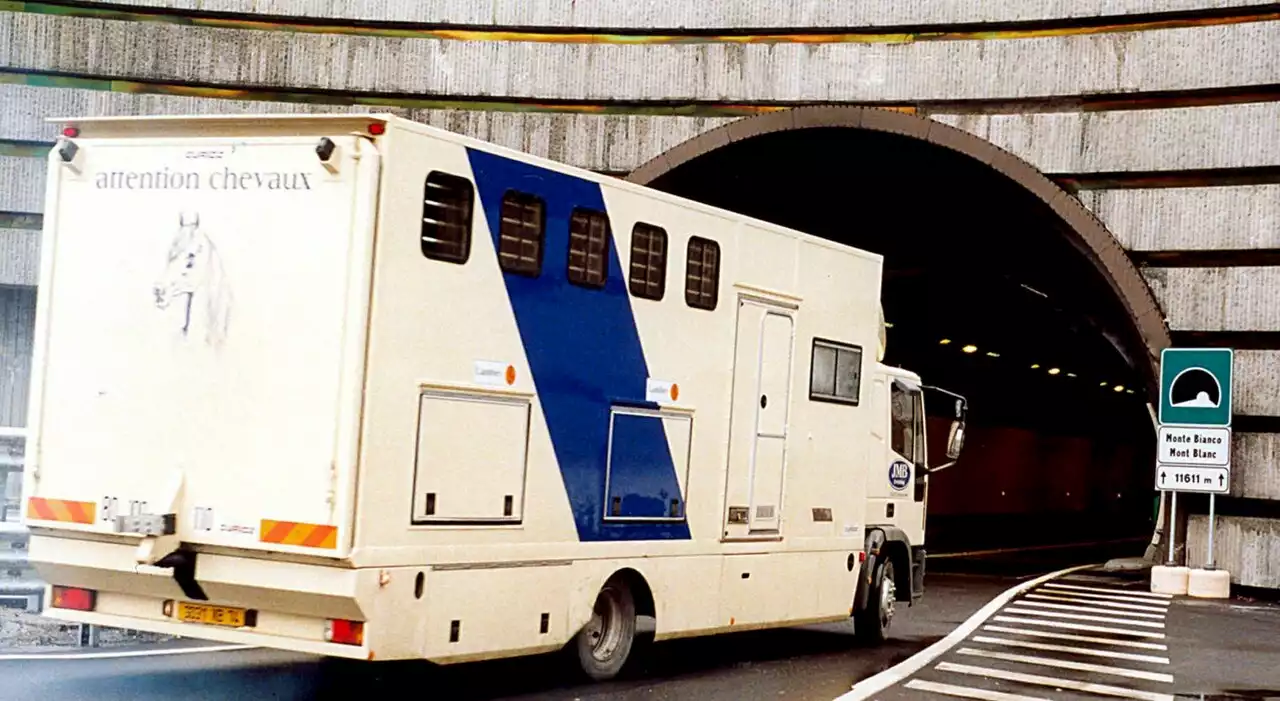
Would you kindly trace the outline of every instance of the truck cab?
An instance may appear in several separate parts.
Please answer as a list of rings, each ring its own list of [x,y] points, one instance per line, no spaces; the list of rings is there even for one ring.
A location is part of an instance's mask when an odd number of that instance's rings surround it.
[[[880,463],[867,470],[866,562],[855,595],[854,612],[857,635],[873,642],[884,640],[898,601],[912,604],[923,596],[926,552],[925,541],[929,475],[953,465],[963,446],[968,402],[958,394],[923,384],[918,373],[877,362],[869,385],[873,414],[877,417],[872,433],[874,452]],[[939,426],[938,418],[950,419],[945,460],[933,459],[928,455],[928,409],[935,411],[935,426]]]

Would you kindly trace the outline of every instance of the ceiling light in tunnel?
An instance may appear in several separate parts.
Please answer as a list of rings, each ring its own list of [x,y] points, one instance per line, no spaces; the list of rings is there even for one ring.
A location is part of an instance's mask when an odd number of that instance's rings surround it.
[[[1047,372],[1051,375],[1057,375],[1061,372],[1059,368],[1050,368]]]
[[[1000,357],[999,353],[988,351],[986,355],[993,358],[997,358]]]
[[[1103,380],[1100,384],[1100,387],[1106,387],[1108,384],[1108,382],[1104,381]]]
[[[894,326],[894,324],[889,322],[885,322],[885,324],[884,324],[886,328],[893,328]]]
[[[1036,363],[1031,365],[1030,368],[1034,370],[1041,368],[1040,364]]]
[[[1035,294],[1047,299],[1048,295],[1043,292],[1023,283],[1019,283],[1021,287]]]
[[[1127,388],[1126,393],[1131,395],[1135,393],[1134,390],[1130,389],[1128,389]]]
[[[950,339],[945,338],[940,340],[940,345],[947,345],[951,343]]]
[[[972,354],[978,350],[977,346],[973,345],[967,345],[962,348],[962,351],[965,353]]]
[[[1070,378],[1075,378],[1078,376],[1074,373],[1069,372],[1067,375]]]
[[[1113,387],[1113,391],[1119,393],[1124,391],[1125,389],[1123,385],[1118,385],[1118,384]]]

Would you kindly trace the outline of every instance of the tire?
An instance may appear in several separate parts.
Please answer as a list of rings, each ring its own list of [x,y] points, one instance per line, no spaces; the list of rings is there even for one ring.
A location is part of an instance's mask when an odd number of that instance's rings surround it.
[[[611,579],[601,590],[594,605],[592,618],[575,637],[575,646],[579,665],[583,673],[592,680],[601,681],[612,679],[621,672],[629,657],[635,642],[636,634],[636,609],[633,595],[626,583],[620,579]]]
[[[855,636],[866,643],[877,644],[884,642],[896,611],[896,588],[893,563],[887,558],[877,565],[867,595],[866,607],[857,613],[855,620]]]

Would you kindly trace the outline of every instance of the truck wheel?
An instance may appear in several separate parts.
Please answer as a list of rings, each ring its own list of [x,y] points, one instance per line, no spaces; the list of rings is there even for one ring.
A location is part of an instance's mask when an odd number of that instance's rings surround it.
[[[867,596],[866,607],[858,613],[855,619],[855,633],[858,638],[869,643],[881,643],[885,640],[895,612],[896,600],[896,587],[892,560],[887,558],[877,565]]]
[[[601,681],[613,678],[622,670],[632,649],[636,633],[636,614],[634,598],[627,584],[620,579],[615,578],[606,583],[600,592],[595,603],[592,618],[576,636],[576,646],[579,663],[583,672],[593,680]]]

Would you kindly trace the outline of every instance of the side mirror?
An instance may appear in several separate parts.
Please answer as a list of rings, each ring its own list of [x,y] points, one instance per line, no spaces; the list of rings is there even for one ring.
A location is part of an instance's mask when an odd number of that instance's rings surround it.
[[[963,447],[965,435],[965,424],[961,421],[957,420],[952,422],[950,429],[946,453],[948,459],[953,461],[958,458]]]

